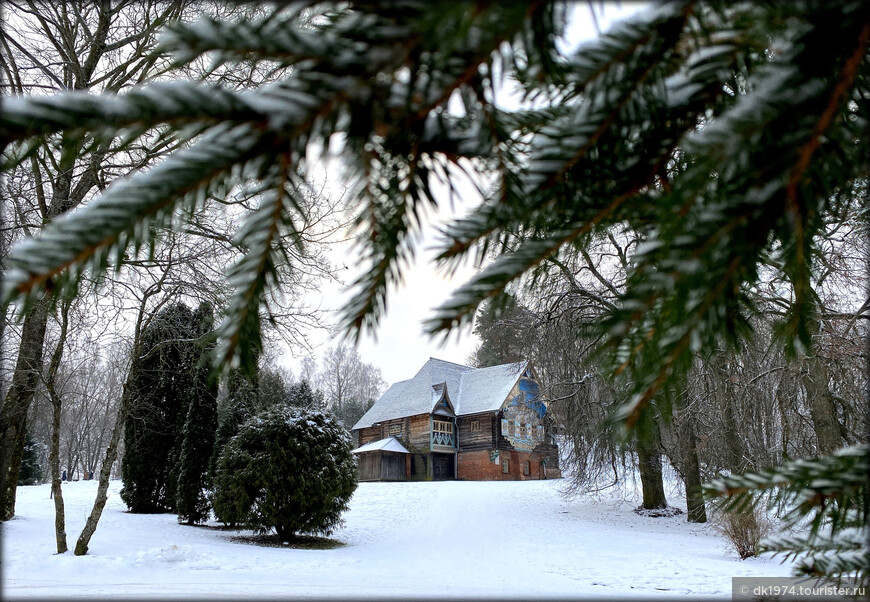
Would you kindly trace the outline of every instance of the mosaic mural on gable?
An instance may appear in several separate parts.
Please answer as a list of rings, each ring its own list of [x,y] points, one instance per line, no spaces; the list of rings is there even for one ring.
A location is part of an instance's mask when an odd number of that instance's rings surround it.
[[[538,383],[534,380],[530,372],[526,371],[521,378],[512,392],[513,396],[504,404],[501,425],[502,436],[508,440],[515,449],[523,451],[532,451],[536,446],[544,441],[544,429],[541,421],[547,410],[545,403],[540,399]]]

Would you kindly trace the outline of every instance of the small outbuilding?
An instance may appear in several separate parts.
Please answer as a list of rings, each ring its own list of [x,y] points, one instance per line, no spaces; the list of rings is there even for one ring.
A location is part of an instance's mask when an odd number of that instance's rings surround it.
[[[351,452],[358,456],[358,481],[404,481],[408,479],[410,460],[410,453],[396,437],[390,437],[368,443],[356,449]]]

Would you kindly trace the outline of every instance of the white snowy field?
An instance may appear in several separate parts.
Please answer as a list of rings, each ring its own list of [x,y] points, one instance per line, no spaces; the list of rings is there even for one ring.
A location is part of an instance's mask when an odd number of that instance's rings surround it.
[[[179,525],[174,515],[130,515],[119,496],[121,481],[113,481],[107,506],[86,557],[54,553],[54,512],[48,485],[18,488],[17,517],[3,525],[2,598],[197,598],[201,599],[278,598],[619,598],[730,598],[733,576],[789,576],[790,565],[768,558],[740,561],[709,525],[688,525],[683,515],[672,518],[644,518],[631,511],[638,501],[585,496],[566,499],[559,494],[563,481],[484,482],[361,483],[354,496],[343,527],[331,536],[347,545],[328,551],[262,547],[229,540],[240,533]],[[68,539],[71,549],[91,508],[96,488],[96,480],[64,484]]]

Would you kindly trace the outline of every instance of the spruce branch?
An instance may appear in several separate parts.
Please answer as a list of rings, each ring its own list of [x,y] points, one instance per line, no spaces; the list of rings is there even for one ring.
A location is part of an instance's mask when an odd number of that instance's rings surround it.
[[[284,230],[289,227],[295,244],[301,245],[301,240],[287,211],[288,207],[299,208],[297,203],[288,201],[288,184],[286,179],[289,168],[289,158],[285,155],[278,159],[278,166],[263,184],[259,207],[250,213],[236,236],[236,244],[245,249],[244,255],[227,271],[227,279],[233,291],[228,303],[225,319],[217,329],[219,343],[216,352],[217,364],[227,370],[239,365],[249,374],[256,374],[261,324],[261,306],[265,305],[268,311],[266,299],[269,291],[278,285],[277,267],[287,260],[281,239]]]
[[[849,522],[862,524],[866,521],[868,490],[867,474],[870,469],[870,446],[865,444],[843,448],[832,455],[809,459],[801,459],[759,472],[752,472],[717,479],[704,486],[705,494],[712,498],[721,498],[724,509],[744,507],[756,504],[761,498],[761,493],[774,489],[775,495],[769,502],[786,501],[795,504],[789,516],[791,521],[796,521],[805,516],[814,514],[811,534],[816,534],[824,522],[829,522],[832,529]]]
[[[128,128],[145,129],[168,123],[178,125],[191,122],[264,121],[267,116],[253,108],[245,101],[244,96],[214,85],[182,81],[153,83],[114,95],[72,91],[44,97],[7,97],[0,106],[0,142],[4,147],[12,142],[50,135],[64,130],[114,132]]]
[[[5,278],[3,300],[8,303],[19,297],[31,297],[44,288],[52,286],[54,279],[67,271],[68,279],[63,283],[74,288],[86,266],[92,266],[97,274],[107,266],[111,255],[116,257],[115,267],[119,268],[125,252],[132,246],[135,252],[154,241],[156,229],[151,227],[168,219],[177,208],[197,203],[209,189],[225,181],[241,165],[263,151],[261,147],[269,145],[262,133],[247,125],[235,126],[227,124],[215,127],[194,146],[177,152],[149,171],[139,173],[110,187],[99,199],[71,214],[48,225],[38,237],[26,239],[17,244],[7,259],[10,269]]]

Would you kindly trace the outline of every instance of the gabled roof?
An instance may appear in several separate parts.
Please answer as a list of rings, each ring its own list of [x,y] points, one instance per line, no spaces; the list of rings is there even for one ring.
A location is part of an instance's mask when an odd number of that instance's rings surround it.
[[[393,384],[384,394],[352,428],[357,429],[368,427],[383,421],[422,414],[430,413],[440,400],[442,394],[447,396],[457,415],[468,414],[498,410],[527,366],[527,361],[479,369],[434,358],[430,358],[413,378]]]
[[[394,437],[390,437],[372,442],[351,451],[356,454],[374,451],[386,451],[402,453],[411,453]]]

